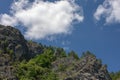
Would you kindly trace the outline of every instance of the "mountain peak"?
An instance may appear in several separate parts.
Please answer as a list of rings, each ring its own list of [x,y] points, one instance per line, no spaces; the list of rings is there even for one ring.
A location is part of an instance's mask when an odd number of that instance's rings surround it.
[[[8,51],[12,51],[14,53],[15,57],[19,59],[22,55],[28,53],[27,44],[26,46],[27,41],[25,40],[23,36],[19,30],[9,26],[6,26],[0,25],[0,41],[1,45],[0,43],[0,49],[3,50],[4,53],[8,53]]]
[[[29,41],[25,40],[24,37],[19,30],[14,28],[14,27],[0,25],[0,79],[15,80],[38,80],[48,80],[50,76],[50,78],[52,79],[51,77],[55,77],[56,76],[51,76],[54,73],[57,77],[58,78],[53,78],[56,80],[56,79],[59,80],[111,80],[109,73],[106,66],[102,64],[101,60],[97,59],[96,56],[88,51],[85,53],[79,58],[75,52],[73,50],[70,54],[66,54],[66,53],[63,48],[59,48],[48,46],[44,46],[41,44],[35,43],[37,42]],[[32,66],[31,67],[31,68],[28,67]],[[23,62],[26,61],[28,62]],[[42,70],[42,74],[41,72]],[[49,75],[46,75],[47,74]]]
[[[63,77],[63,79],[64,80],[111,80],[111,79],[107,70],[107,69],[106,65],[103,65],[101,61],[102,60],[97,59],[94,54],[92,54],[87,52],[83,54],[82,57],[81,56],[79,60],[72,59],[74,58],[70,57],[72,58],[68,57],[70,58],[63,58],[55,61],[53,64],[54,68],[53,66],[53,71],[54,69],[57,74],[58,72],[60,79],[61,77],[62,79],[61,75],[63,75],[67,77]],[[64,66],[64,70],[63,71],[59,71],[59,67],[62,65],[63,68]]]

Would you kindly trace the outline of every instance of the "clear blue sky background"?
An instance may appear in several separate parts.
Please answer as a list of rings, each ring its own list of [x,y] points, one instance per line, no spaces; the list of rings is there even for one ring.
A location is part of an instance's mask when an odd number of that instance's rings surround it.
[[[88,50],[93,53],[99,58],[102,59],[103,63],[108,65],[109,72],[110,71],[116,71],[120,70],[120,62],[119,64],[120,58],[120,24],[118,23],[111,24],[107,25],[104,25],[104,19],[96,23],[93,17],[93,15],[95,11],[99,4],[102,4],[104,0],[97,0],[97,2],[94,2],[94,0],[76,0],[76,3],[82,6],[84,14],[84,21],[81,23],[74,24],[74,29],[72,33],[73,34],[67,35],[61,35],[56,38],[56,40],[50,41],[45,39],[41,40],[36,40],[39,42],[47,45],[51,45],[65,48],[68,51],[72,50],[76,51],[79,55],[81,55],[83,51],[84,52]],[[10,6],[13,1],[14,0],[0,0],[0,14],[4,13],[8,13],[10,8]],[[54,0],[50,0],[52,1]],[[21,30],[22,32],[22,29]]]

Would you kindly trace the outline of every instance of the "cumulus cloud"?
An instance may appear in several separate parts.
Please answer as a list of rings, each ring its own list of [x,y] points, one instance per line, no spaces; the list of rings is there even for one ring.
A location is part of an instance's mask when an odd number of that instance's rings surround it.
[[[83,16],[82,8],[76,4],[75,4],[74,0],[63,0],[52,2],[40,0],[36,0],[32,2],[29,2],[29,0],[18,0],[13,2],[11,7],[10,14],[1,14],[0,17],[0,23],[4,25],[8,25],[17,26],[20,24],[24,26],[27,30],[26,29],[25,36],[26,38],[35,39],[43,39],[50,36],[61,34],[67,34],[71,32],[72,24],[75,21],[79,21],[79,22],[83,21],[84,17]]]
[[[102,5],[99,5],[95,13],[94,14],[95,19],[99,21],[101,18],[105,18],[105,20],[107,24],[116,22],[119,23],[120,23],[120,0],[105,0]]]
[[[1,16],[0,14],[0,23],[6,25],[13,25],[17,24],[17,22],[15,18],[13,19],[14,18],[6,14],[2,14]]]

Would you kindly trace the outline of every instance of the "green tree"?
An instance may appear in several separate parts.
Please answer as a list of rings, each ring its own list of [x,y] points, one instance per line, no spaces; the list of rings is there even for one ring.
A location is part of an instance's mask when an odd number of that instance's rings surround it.
[[[67,56],[65,50],[62,48],[56,48],[56,56],[60,58],[65,57]]]
[[[68,56],[73,57],[78,60],[79,58],[77,54],[73,51],[72,51],[68,53]]]
[[[49,49],[46,49],[43,54],[41,54],[30,60],[28,62],[24,61],[19,64],[17,70],[16,69],[17,73],[17,77],[21,80],[40,80],[38,79],[45,80],[57,80],[57,77],[55,73],[51,71],[53,70],[49,69],[51,68],[51,61],[52,63],[55,59],[53,55],[53,51]]]

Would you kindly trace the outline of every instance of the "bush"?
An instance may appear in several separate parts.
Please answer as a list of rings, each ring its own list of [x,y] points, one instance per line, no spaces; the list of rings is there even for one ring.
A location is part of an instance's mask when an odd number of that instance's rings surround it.
[[[0,54],[4,53],[2,52],[4,51],[0,50]]]
[[[13,50],[9,50],[9,54],[11,55],[15,52]]]
[[[62,48],[56,48],[56,56],[62,58],[62,57],[66,57],[67,56],[65,50]]]
[[[79,58],[77,54],[73,51],[69,52],[68,55],[69,57],[73,57],[78,60]]]
[[[54,59],[53,52],[49,49],[48,49],[42,54],[41,54],[30,60],[28,62],[24,61],[19,64],[17,70],[16,69],[17,73],[17,77],[21,80],[57,80],[57,77],[55,73],[50,70],[51,62],[55,60]]]
[[[59,70],[61,71],[65,71],[65,67],[66,69],[65,65],[60,64],[58,67]]]

